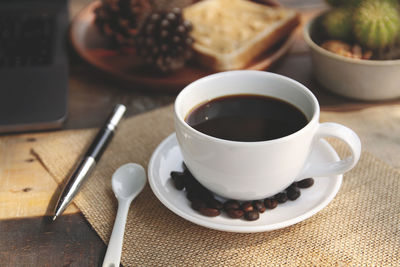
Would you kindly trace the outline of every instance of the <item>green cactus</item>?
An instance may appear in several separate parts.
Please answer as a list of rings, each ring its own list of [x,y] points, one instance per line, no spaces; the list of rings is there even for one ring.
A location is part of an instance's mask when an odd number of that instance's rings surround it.
[[[352,33],[352,9],[344,8],[334,8],[327,12],[322,19],[322,26],[327,36],[331,39],[335,39],[345,41],[351,41]]]
[[[400,17],[398,5],[386,0],[380,1],[373,1],[369,0],[362,3],[356,10],[353,18],[354,26],[354,33],[357,40],[360,44],[366,48],[374,50],[381,50],[394,44],[398,40],[400,32]]]

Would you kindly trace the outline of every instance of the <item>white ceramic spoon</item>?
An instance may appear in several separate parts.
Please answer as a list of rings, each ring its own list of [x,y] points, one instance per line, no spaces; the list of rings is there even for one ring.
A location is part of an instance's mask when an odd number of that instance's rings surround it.
[[[132,201],[143,189],[146,183],[146,174],[144,168],[140,165],[132,163],[124,164],[116,170],[112,177],[112,189],[118,201],[118,209],[113,229],[103,263],[102,267],[119,267],[126,221],[130,205]]]

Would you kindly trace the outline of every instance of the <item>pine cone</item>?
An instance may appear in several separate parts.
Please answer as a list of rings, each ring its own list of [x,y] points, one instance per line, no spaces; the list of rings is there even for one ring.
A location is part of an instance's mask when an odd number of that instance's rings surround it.
[[[192,46],[193,40],[189,34],[192,29],[192,26],[190,22],[183,19],[181,8],[173,8],[170,12],[163,11],[150,14],[141,26],[136,39],[136,45],[138,56],[142,58],[146,65],[150,66],[162,72],[174,71],[184,66],[185,62],[192,56]]]
[[[141,22],[151,10],[151,5],[148,0],[103,0],[101,5],[95,10],[95,16],[96,14],[95,22],[101,32],[118,47],[130,46],[134,46],[134,37],[137,35],[139,26]]]

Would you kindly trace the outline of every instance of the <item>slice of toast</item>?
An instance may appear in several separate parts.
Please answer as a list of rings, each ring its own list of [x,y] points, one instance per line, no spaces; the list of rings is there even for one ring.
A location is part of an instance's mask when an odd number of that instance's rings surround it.
[[[193,25],[193,30],[191,34],[195,41],[193,46],[195,53],[195,59],[202,65],[213,70],[218,71],[241,69],[247,66],[260,54],[290,34],[290,33],[299,23],[299,14],[293,10],[277,7],[271,7],[244,0],[205,0],[187,7],[183,11],[185,19],[191,21]]]

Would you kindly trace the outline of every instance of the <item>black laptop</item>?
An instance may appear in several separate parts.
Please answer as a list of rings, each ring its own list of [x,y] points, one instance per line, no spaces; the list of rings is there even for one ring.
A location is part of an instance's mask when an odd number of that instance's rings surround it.
[[[0,0],[0,133],[40,130],[60,128],[65,120],[67,115],[68,77],[68,65],[66,51],[66,39],[69,20],[68,15],[67,0]]]

